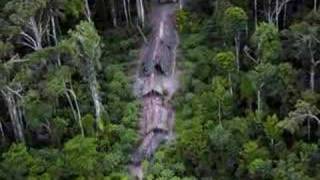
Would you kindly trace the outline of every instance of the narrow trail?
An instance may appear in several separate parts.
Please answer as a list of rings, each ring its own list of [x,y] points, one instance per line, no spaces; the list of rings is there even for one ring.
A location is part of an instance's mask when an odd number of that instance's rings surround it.
[[[176,50],[179,43],[179,39],[176,29],[175,14],[178,4],[174,3],[159,4],[157,1],[153,3],[150,16],[152,31],[147,44],[142,49],[140,58],[141,64],[138,74],[135,86],[135,94],[141,99],[142,103],[141,117],[139,122],[140,134],[140,143],[134,154],[132,156],[132,163],[130,166],[130,170],[133,176],[139,179],[143,179],[143,173],[141,165],[141,162],[146,159],[150,159],[157,149],[160,144],[174,138],[173,132],[174,124],[174,110],[170,103],[172,97],[178,86],[175,70],[176,58]]]

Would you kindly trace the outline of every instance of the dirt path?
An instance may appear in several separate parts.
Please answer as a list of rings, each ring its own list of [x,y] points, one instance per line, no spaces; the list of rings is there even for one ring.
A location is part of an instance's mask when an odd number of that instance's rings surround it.
[[[152,8],[151,15],[150,15],[152,31],[147,44],[143,47],[140,58],[141,62],[141,67],[138,74],[135,91],[138,96],[141,100],[143,105],[140,121],[140,144],[136,151],[132,157],[132,163],[130,167],[131,174],[138,179],[143,179],[143,173],[141,165],[142,161],[151,157],[157,149],[161,143],[165,142],[173,138],[174,115],[174,111],[170,103],[171,98],[177,88],[177,84],[175,71],[176,51],[179,41],[176,29],[175,18],[175,12],[178,5],[174,3],[159,4],[154,1]]]

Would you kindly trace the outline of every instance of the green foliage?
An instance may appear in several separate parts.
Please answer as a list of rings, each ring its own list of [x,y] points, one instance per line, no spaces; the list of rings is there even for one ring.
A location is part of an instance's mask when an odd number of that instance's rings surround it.
[[[182,32],[186,29],[184,28],[187,28],[188,18],[190,18],[190,17],[187,11],[185,10],[179,10],[177,13],[176,17],[177,16],[176,20],[177,19],[178,30],[181,32]]]
[[[33,157],[27,150],[26,146],[22,144],[13,144],[10,148],[8,152],[4,153],[2,156],[3,160],[0,165],[1,166],[0,175],[3,179],[22,179],[25,177],[37,177],[41,178],[38,175],[42,174],[45,170],[45,162],[38,157]]]
[[[9,14],[9,19],[13,24],[17,25],[22,26],[28,21],[30,17],[34,16],[39,9],[41,9],[45,8],[48,2],[47,0],[34,0],[30,1],[16,0],[11,0],[13,1],[8,1],[3,10],[8,16]]]
[[[260,177],[264,179],[270,179],[270,178],[272,174],[272,162],[269,160],[264,160],[257,158],[259,159],[256,159],[252,162],[250,164],[248,168],[249,169],[249,173],[255,177]]]
[[[315,106],[307,102],[300,100],[299,100],[295,106],[296,109],[293,111],[289,113],[289,117],[283,121],[282,121],[278,124],[283,128],[289,131],[294,134],[296,132],[299,130],[299,125],[302,125],[305,121],[307,119],[317,121],[315,122],[319,123],[319,119],[316,116],[320,114],[320,110]]]
[[[63,5],[66,15],[69,15],[79,18],[79,17],[84,11],[85,6],[84,5],[84,1],[82,0],[70,0],[66,1],[63,1]]]
[[[252,80],[253,76],[249,73],[250,74],[245,74],[241,76],[240,82],[240,86],[239,88],[241,93],[240,93],[243,99],[244,98],[250,100],[254,99],[254,97],[256,93],[256,88],[255,81]]]
[[[13,53],[13,46],[12,44],[0,41],[0,59],[7,57]]]
[[[251,73],[253,73],[252,76],[254,79],[255,84],[256,82],[256,87],[259,88],[262,86],[266,86],[269,85],[274,82],[273,80],[277,77],[275,76],[277,72],[277,67],[272,65],[273,64],[268,63],[266,64],[260,64],[254,68],[256,69]]]
[[[93,129],[92,123],[93,125],[95,120],[92,114],[87,114],[83,117],[82,117],[81,121],[83,122],[84,129],[86,134],[90,136],[94,136],[95,132],[94,127]]]
[[[278,127],[278,123],[279,121],[277,116],[275,115],[271,116],[268,116],[266,120],[267,121],[263,123],[265,124],[263,124],[266,135],[272,142],[275,140],[279,140],[281,136],[282,132],[280,128]]]
[[[122,118],[123,114],[126,110],[126,101],[131,100],[132,98],[131,89],[129,86],[128,78],[126,76],[122,71],[117,70],[111,73],[110,72],[106,75],[110,80],[108,84],[105,88],[108,93],[107,97],[108,105],[108,111],[110,116],[112,120],[117,121],[118,121]]]
[[[122,120],[124,124],[125,125],[129,127],[134,128],[136,127],[139,113],[139,106],[135,103],[128,103],[126,106],[126,107],[123,118],[122,119]]]
[[[304,167],[305,167],[304,162],[303,163],[296,154],[291,154],[289,155],[288,155],[287,159],[281,160],[278,162],[277,167],[278,168],[274,169],[274,179],[291,179],[295,180],[304,179],[311,180],[312,178],[307,175],[305,170]]]
[[[218,105],[222,106],[222,109],[226,108],[230,108],[232,105],[231,95],[229,91],[228,92],[229,85],[226,79],[220,77],[216,77],[213,79],[212,86],[212,87],[214,99],[217,99],[218,101]]]
[[[253,43],[254,43],[257,48],[258,58],[259,56],[260,61],[265,62],[273,62],[278,60],[281,50],[281,44],[278,29],[275,25],[271,24],[263,23],[261,23],[257,28],[255,33],[252,38]]]
[[[189,158],[187,159],[190,159],[196,161],[197,158],[202,156],[205,153],[207,145],[207,136],[199,118],[198,119],[194,119],[188,122],[188,124],[185,124],[184,128],[185,130],[180,134],[180,138],[178,138],[178,146],[180,146],[180,149],[183,150],[183,154]]]
[[[230,143],[231,134],[227,131],[224,129],[222,125],[217,125],[212,132],[210,132],[209,136],[210,140],[214,145],[215,149],[222,152],[224,151],[226,146]]]
[[[39,93],[39,92],[32,90],[31,89],[25,97],[24,96],[24,101],[23,101],[26,112],[26,116],[29,121],[28,120],[28,125],[29,125],[34,128],[39,126],[43,122],[44,122],[48,121],[51,117],[53,113],[53,104],[48,104],[47,102],[40,98]]]
[[[250,141],[250,142],[244,144],[243,151],[241,153],[242,156],[244,161],[249,164],[250,164],[256,160],[257,159],[268,159],[269,153],[266,148],[262,147],[259,147],[259,146],[258,142],[254,141]]]
[[[65,66],[63,67],[62,67],[58,70],[54,72],[48,74],[48,82],[46,91],[47,91],[49,96],[57,96],[62,95],[65,91],[65,83],[68,82],[71,76],[71,69],[66,66]]]
[[[215,57],[215,62],[216,60],[219,66],[222,70],[227,72],[231,72],[235,70],[235,56],[233,52],[229,51],[228,52],[224,52],[218,53]]]
[[[183,42],[182,47],[185,49],[192,50],[190,49],[195,48],[199,46],[204,41],[205,37],[203,34],[199,33],[195,33],[193,34],[187,35],[189,36],[182,40],[184,41]],[[203,48],[202,46],[201,48]]]
[[[240,32],[247,30],[247,25],[248,17],[245,11],[242,9],[238,7],[231,7],[227,9],[226,10],[224,16],[225,27],[226,31],[227,32],[234,36],[234,35],[239,33]]]
[[[75,175],[81,177],[91,177],[95,176],[98,177],[99,172],[98,174],[99,165],[98,167],[99,154],[97,151],[97,147],[96,140],[93,138],[85,138],[78,136],[72,139],[65,144],[64,146],[65,162],[66,162],[65,166],[67,174],[71,172]]]
[[[320,35],[320,26],[314,23],[310,23],[304,21],[291,25],[289,29],[284,31],[284,35],[291,40],[289,41],[288,42],[288,48],[292,49],[287,51],[291,54],[288,56],[294,57],[303,61],[306,60],[311,60],[312,56],[314,57],[312,58],[318,59],[319,58],[318,53],[319,52],[318,48],[319,42],[317,37]]]
[[[73,53],[80,61],[90,61],[99,67],[100,67],[100,62],[99,62],[101,55],[101,38],[98,34],[94,26],[95,25],[89,22],[83,21],[78,25],[77,25],[75,30],[74,31],[70,31],[69,33],[71,37],[70,41],[66,42],[67,43],[71,43],[71,45],[74,49],[73,48]]]

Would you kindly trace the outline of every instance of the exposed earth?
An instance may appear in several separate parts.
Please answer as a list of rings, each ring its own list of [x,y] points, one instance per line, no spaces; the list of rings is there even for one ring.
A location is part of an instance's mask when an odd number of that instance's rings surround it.
[[[140,144],[136,151],[132,157],[132,163],[130,167],[131,174],[138,179],[143,179],[143,173],[141,163],[143,160],[151,158],[154,153],[161,143],[173,138],[174,116],[174,110],[170,104],[170,100],[178,87],[177,83],[175,70],[176,58],[176,51],[179,41],[175,21],[175,13],[178,6],[176,3],[163,3],[153,2],[152,9],[150,16],[152,31],[147,44],[142,49],[140,60],[141,64],[137,78],[135,89],[137,96],[141,99],[143,108],[140,119]]]

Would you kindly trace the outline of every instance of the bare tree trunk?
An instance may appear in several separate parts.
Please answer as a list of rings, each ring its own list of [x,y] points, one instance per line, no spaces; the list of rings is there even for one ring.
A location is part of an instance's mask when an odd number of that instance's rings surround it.
[[[100,99],[97,87],[97,81],[95,80],[93,80],[89,82],[90,89],[93,102],[94,102],[95,112],[95,116],[97,124],[101,119],[102,103],[101,104]]]
[[[264,83],[263,83],[259,85],[257,93],[257,113],[259,118],[261,118],[262,112],[263,112],[262,101],[262,92],[264,85]]]
[[[143,4],[143,0],[136,0],[136,4],[137,8],[138,16],[142,27],[144,27],[145,21],[144,8]]]
[[[89,22],[92,22],[91,17],[91,13],[90,8],[88,2],[88,0],[84,0],[85,2],[85,13],[86,17]]]
[[[131,23],[132,22],[131,11],[131,4],[130,0],[127,0],[128,6],[128,12],[129,22]]]
[[[215,1],[214,10],[214,17],[217,17],[218,16],[219,2],[220,1]]]
[[[103,110],[103,105],[102,105],[99,93],[98,86],[99,88],[98,82],[96,78],[96,73],[94,67],[94,66],[92,63],[92,61],[89,61],[88,68],[89,68],[88,77],[88,81],[91,94],[94,105],[95,111],[95,115],[96,123],[99,124],[102,118],[101,119],[101,114]]]
[[[311,44],[313,42],[309,42],[308,45],[309,53],[311,57],[310,73],[310,88],[313,93],[315,90],[315,76],[317,64],[318,65],[320,64],[320,60],[318,60],[316,61],[314,57],[314,52],[312,51]]]
[[[311,139],[311,128],[310,119],[308,116],[307,121],[307,127],[308,131],[307,129],[308,138],[309,143]]]
[[[286,25],[287,19],[287,4],[285,4],[284,7],[283,21],[283,27],[287,26]]]
[[[1,92],[6,102],[12,125],[15,137],[19,142],[25,142],[25,139],[23,131],[22,115],[22,113],[17,101],[18,101],[15,96],[16,96],[14,93],[7,90],[1,90]]]
[[[81,114],[78,103],[77,98],[73,90],[71,89],[66,89],[65,95],[66,95],[68,101],[73,113],[75,120],[77,120],[78,121],[81,133],[81,135],[84,137],[85,136],[84,131],[84,127],[83,127]],[[71,97],[69,96],[71,95]],[[74,102],[74,106],[73,104]],[[69,94],[70,92],[70,95]]]
[[[271,8],[272,4],[272,0],[268,0],[268,8],[267,17],[268,23],[272,23],[273,19],[272,21],[272,6]]]
[[[275,11],[274,10],[273,14],[275,21],[275,23],[279,29],[279,19],[282,11],[285,10],[284,18],[286,18],[287,4],[291,1],[293,0],[282,0],[280,3],[279,0],[276,0],[276,4]]]
[[[37,23],[34,16],[33,17],[32,16],[30,20],[31,28],[32,30],[35,38],[36,44],[36,50],[42,49],[42,37],[44,32],[43,31],[45,30],[42,30],[42,26],[37,24]]]
[[[222,125],[222,121],[221,118],[222,120],[221,106],[221,102],[222,101],[218,100],[218,112],[219,124]]]
[[[317,7],[318,3],[317,5],[317,0],[314,0],[314,12],[317,12]]]
[[[71,98],[67,89],[66,88],[65,86],[65,92],[64,93],[67,98],[67,100],[69,104],[73,115],[75,120],[77,120],[77,114],[75,108],[73,104],[73,102]]]
[[[259,116],[259,118],[262,112],[262,107],[261,94],[261,90],[259,89],[257,93],[257,111]]]
[[[84,128],[82,123],[82,119],[80,110],[77,98],[74,91],[72,90],[74,89],[68,89],[69,92],[73,98],[75,105],[75,106],[77,113],[78,120],[82,136],[84,136]]]
[[[128,15],[127,4],[126,0],[123,0],[124,14],[125,12],[126,25],[129,26],[129,19]]]
[[[278,16],[279,8],[279,0],[276,0],[276,4],[275,11],[276,11],[275,20],[276,27],[280,28],[279,27],[279,14]]]
[[[136,7],[137,11],[138,19],[141,20],[141,14],[140,5],[139,1],[141,0],[136,0]]]
[[[81,114],[76,96],[72,88],[71,89],[67,89],[65,80],[63,80],[65,94],[67,98],[69,104],[73,113],[75,120],[78,121],[81,133],[84,138],[84,129],[82,123],[82,119]],[[58,44],[58,40],[56,30],[56,22],[54,18],[54,16],[51,17],[52,34],[54,41],[54,45],[56,45]],[[60,55],[58,55],[57,60],[58,66],[59,68],[62,64],[61,65]],[[69,92],[71,94],[71,98],[69,94]],[[75,104],[75,108],[73,104],[73,102]]]
[[[240,33],[238,32],[235,37],[234,41],[235,41],[236,56],[237,70],[239,73],[240,69]]]
[[[255,29],[257,29],[258,23],[258,7],[257,0],[254,0],[254,17],[255,25]]]
[[[117,27],[117,15],[115,5],[115,1],[114,0],[110,0],[111,12],[112,20],[114,28],[115,27]]]
[[[310,88],[313,93],[315,89],[315,69],[316,69],[314,64],[312,64],[310,70]]]
[[[20,34],[23,38],[23,41],[20,43],[23,45],[30,48],[35,51],[39,50],[43,48],[42,45],[43,35],[47,32],[47,28],[46,25],[42,25],[41,23],[43,22],[37,22],[34,16],[32,16],[29,20],[24,31],[23,29]]]
[[[51,16],[50,21],[51,21],[52,35],[52,36],[54,40],[54,45],[57,45],[58,42],[56,28],[56,24],[54,16]],[[58,65],[61,65],[60,59],[58,62]]]
[[[230,93],[232,97],[233,95],[233,91],[232,80],[231,73],[228,73],[228,77],[230,86]]]
[[[5,139],[5,135],[2,122],[0,118],[0,130],[2,139],[1,137],[2,142],[1,140],[2,143]]]
[[[139,0],[140,3],[141,15],[142,27],[144,27],[145,23],[145,16],[144,5],[143,0]]]

